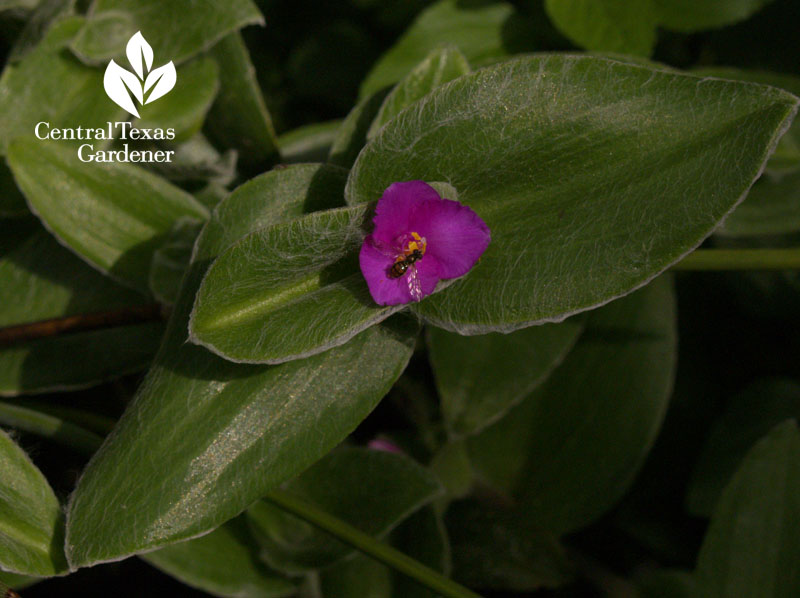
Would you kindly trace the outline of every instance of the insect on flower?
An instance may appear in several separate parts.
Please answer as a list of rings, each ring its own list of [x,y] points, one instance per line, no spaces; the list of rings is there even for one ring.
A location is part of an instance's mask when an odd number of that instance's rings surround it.
[[[422,181],[397,182],[388,187],[377,204],[373,232],[365,238],[359,257],[360,265],[373,299],[381,305],[394,305],[418,301],[433,292],[439,280],[456,278],[465,274],[474,266],[490,242],[490,231],[484,222],[473,210],[457,201],[441,198],[434,188]]]

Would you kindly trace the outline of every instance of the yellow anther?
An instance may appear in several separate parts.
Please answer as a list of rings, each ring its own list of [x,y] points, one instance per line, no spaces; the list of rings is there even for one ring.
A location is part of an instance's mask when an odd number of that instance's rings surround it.
[[[409,255],[415,251],[419,251],[424,255],[426,248],[426,240],[417,233],[411,231],[410,236],[413,240],[408,242],[404,254]]]

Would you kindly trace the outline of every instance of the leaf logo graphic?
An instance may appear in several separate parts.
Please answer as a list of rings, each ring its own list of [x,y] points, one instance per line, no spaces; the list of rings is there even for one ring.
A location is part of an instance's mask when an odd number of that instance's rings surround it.
[[[133,67],[135,74],[120,66],[113,60],[108,64],[104,77],[104,87],[107,94],[112,101],[137,118],[140,116],[132,97],[141,105],[149,104],[167,94],[174,87],[177,77],[175,66],[172,61],[158,68],[151,70],[153,62],[153,50],[140,31],[131,37],[126,46],[126,53],[129,63]]]

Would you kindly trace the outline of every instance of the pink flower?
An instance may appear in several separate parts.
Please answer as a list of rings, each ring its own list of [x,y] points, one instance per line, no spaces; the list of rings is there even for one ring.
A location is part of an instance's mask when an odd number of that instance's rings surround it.
[[[387,452],[402,454],[402,449],[396,444],[387,438],[381,437],[376,437],[368,442],[367,446],[369,449]]]
[[[387,188],[377,205],[373,232],[365,238],[359,254],[360,267],[373,298],[379,305],[398,305],[420,300],[433,292],[439,280],[456,278],[464,275],[474,266],[490,242],[490,230],[484,222],[473,210],[457,201],[441,198],[434,188],[422,181],[395,182]]]

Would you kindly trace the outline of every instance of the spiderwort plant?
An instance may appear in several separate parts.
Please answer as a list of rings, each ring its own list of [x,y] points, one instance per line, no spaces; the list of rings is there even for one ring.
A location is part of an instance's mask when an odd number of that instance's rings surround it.
[[[418,301],[433,293],[440,280],[457,278],[464,275],[475,265],[490,243],[491,235],[488,226],[472,209],[454,200],[442,198],[434,188],[422,181],[396,182],[387,188],[377,205],[373,232],[366,237],[359,253],[360,267],[374,300],[380,305],[395,305]]]
[[[679,595],[800,597],[800,546],[787,531],[800,519],[800,434],[796,425],[800,393],[796,366],[799,280],[800,236],[800,124],[791,124],[800,103],[800,80],[791,50],[795,20],[790,0],[659,2],[541,2],[561,35],[520,2],[435,0],[418,15],[342,0],[294,19],[290,10],[270,10],[268,29],[239,35],[240,26],[265,22],[253,0],[106,0],[54,3],[27,0],[1,12],[4,37],[0,100],[0,395],[40,395],[0,402],[0,423],[24,433],[0,435],[0,588],[58,575],[24,597],[116,592],[105,573],[63,580],[64,573],[138,555],[171,576],[214,595],[360,598],[367,594],[477,598],[473,589],[516,598],[605,592],[605,578],[581,563],[598,561],[617,573],[638,572],[622,584],[642,594],[676,586]],[[78,159],[79,132],[148,127],[176,130],[169,146],[177,159],[156,169]],[[146,79],[145,64],[176,64],[175,86],[132,122],[103,84],[107,65],[123,62],[131,35],[136,86]],[[729,36],[700,32],[740,20],[763,4],[769,37],[741,22]],[[779,267],[781,272],[660,275],[675,265],[694,270]],[[639,530],[641,522],[671,529],[669,551]],[[662,29],[673,29],[655,64],[620,53],[648,55]],[[782,72],[738,70],[731,49],[738,38],[750,65]],[[326,121],[352,105],[363,69],[378,60],[361,85],[360,100],[342,122]],[[125,587],[134,596],[167,591],[147,574],[148,587]],[[76,408],[55,408],[64,389],[75,389]],[[569,40],[593,53],[549,53]],[[699,517],[711,517],[710,531],[698,552]],[[100,395],[123,399],[86,413]],[[35,465],[48,448],[53,452],[45,476]],[[379,60],[377,39],[399,39]],[[783,44],[772,63],[763,40]],[[276,139],[267,104],[286,133]],[[77,134],[38,137],[45,127]],[[673,387],[681,390],[676,409],[669,406]],[[697,561],[696,572],[672,569]],[[353,554],[352,547],[392,569]],[[457,196],[431,181],[448,181]]]

